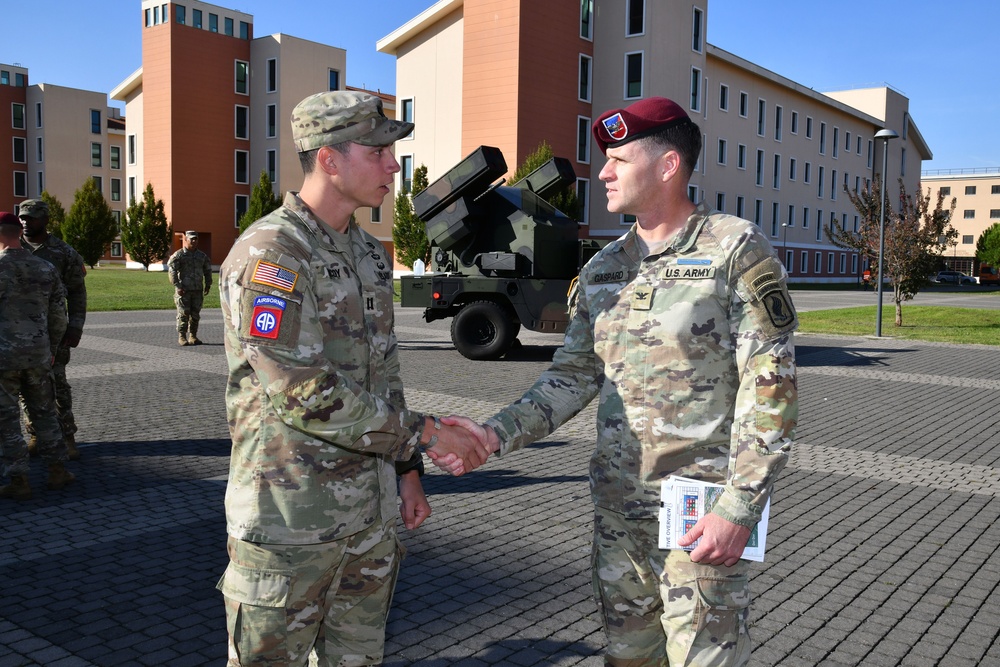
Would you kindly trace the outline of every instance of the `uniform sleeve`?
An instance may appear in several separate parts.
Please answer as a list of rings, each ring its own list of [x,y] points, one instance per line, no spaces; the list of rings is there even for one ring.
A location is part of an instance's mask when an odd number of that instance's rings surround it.
[[[180,277],[177,265],[177,261],[178,257],[176,253],[171,255],[167,262],[169,281],[175,288],[180,288]]]
[[[371,393],[344,371],[368,352],[361,321],[355,329],[338,332],[347,351],[335,362],[324,356],[324,332],[316,296],[307,275],[308,267],[287,256],[265,254],[261,259],[266,265],[282,268],[296,277],[294,291],[258,288],[250,279],[258,262],[251,262],[241,275],[225,277],[228,284],[221,298],[227,299],[235,335],[266,396],[279,418],[291,428],[351,450],[387,455],[397,459],[409,457],[415,449],[424,425],[424,417]]]
[[[552,433],[582,410],[596,396],[598,389],[598,374],[595,363],[593,333],[584,288],[575,292],[576,301],[570,304],[570,311],[573,315],[567,328],[563,345],[556,352],[550,366],[521,398],[485,422],[495,431],[501,442],[500,455],[523,447]]]
[[[775,480],[787,462],[797,421],[798,401],[793,334],[798,322],[787,290],[785,269],[772,255],[751,251],[737,261],[730,312],[730,328],[735,347],[739,380],[730,445],[729,478],[726,490],[713,512],[734,523],[751,528],[758,522],[772,491]]]
[[[62,280],[65,288],[67,309],[68,309],[68,328],[75,329],[82,331],[85,323],[87,311],[87,294],[85,280],[84,262],[81,256],[74,250],[68,259]]]
[[[67,329],[68,319],[65,304],[66,293],[65,288],[53,270],[54,288],[50,291],[48,308],[47,325],[51,352],[54,357]]]
[[[204,274],[205,286],[206,288],[211,287],[212,283],[212,264],[210,259],[206,254],[204,258],[204,266],[203,270]]]

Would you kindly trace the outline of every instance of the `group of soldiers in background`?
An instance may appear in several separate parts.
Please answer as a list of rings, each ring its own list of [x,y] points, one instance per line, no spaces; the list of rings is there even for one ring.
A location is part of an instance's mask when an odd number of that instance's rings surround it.
[[[77,428],[72,409],[71,389],[66,374],[71,348],[79,346],[86,317],[87,303],[84,262],[77,250],[48,232],[49,212],[47,203],[40,199],[28,199],[19,204],[19,217],[9,213],[0,213],[0,444],[5,471],[11,483],[0,487],[0,498],[29,499],[32,494],[28,479],[30,456],[40,456],[48,465],[47,487],[51,490],[61,489],[74,480],[74,475],[66,469],[65,462],[80,458],[75,439]],[[24,403],[29,440],[26,444],[21,432],[19,396]]]

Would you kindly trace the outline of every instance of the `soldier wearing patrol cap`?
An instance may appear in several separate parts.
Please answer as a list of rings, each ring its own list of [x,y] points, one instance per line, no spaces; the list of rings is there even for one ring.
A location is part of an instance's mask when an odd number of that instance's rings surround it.
[[[87,312],[86,273],[82,256],[66,242],[48,232],[49,214],[48,204],[42,199],[26,199],[19,204],[19,216],[23,225],[22,245],[35,256],[45,260],[54,266],[65,288],[65,306],[68,311],[68,327],[58,348],[52,369],[58,417],[70,459],[75,460],[81,457],[74,438],[78,430],[73,411],[71,387],[67,378],[66,367],[70,360],[70,349],[77,347],[80,343]],[[39,452],[35,430],[29,414],[26,419],[28,432],[30,436],[29,451],[36,456]]]
[[[306,665],[312,651],[320,667],[381,664],[385,622],[401,555],[396,536],[396,513],[408,528],[416,528],[431,513],[419,480],[420,445],[433,456],[457,457],[473,468],[488,456],[483,446],[467,432],[406,408],[393,323],[392,263],[381,244],[352,220],[356,208],[380,206],[399,169],[390,145],[411,132],[414,125],[386,118],[379,97],[361,92],[332,91],[303,99],[292,111],[292,134],[305,174],[301,192],[288,192],[281,207],[250,226],[238,239],[220,269],[219,283],[229,374],[226,402],[233,445],[226,503],[230,564],[218,585],[225,598],[229,635],[229,665],[265,664]],[[396,472],[402,504],[397,508]]]
[[[212,266],[209,257],[198,248],[198,231],[188,230],[182,236],[182,248],[170,256],[167,263],[170,282],[175,288],[174,300],[177,311],[176,319],[179,346],[201,345],[202,341],[197,336],[204,296],[210,292],[212,277]]]
[[[593,125],[593,137],[608,160],[601,171],[611,213],[636,215],[637,221],[625,235],[603,248],[583,269],[571,301],[571,320],[551,366],[525,395],[480,426],[468,420],[445,420],[471,429],[495,451],[506,453],[545,437],[598,397],[596,448],[590,466],[595,520],[592,560],[594,583],[608,638],[606,665],[744,666],[750,657],[748,561],[739,559],[788,457],[797,416],[797,389],[792,335],[798,323],[786,287],[786,272],[756,224],[691,203],[686,189],[701,150],[701,131],[677,103],[657,96],[602,114]],[[673,474],[726,485],[719,501],[678,542],[692,551],[658,549],[661,481]]]

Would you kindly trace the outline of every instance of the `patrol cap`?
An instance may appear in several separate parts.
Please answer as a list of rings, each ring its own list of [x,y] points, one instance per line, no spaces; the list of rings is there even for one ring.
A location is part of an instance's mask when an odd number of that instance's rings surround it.
[[[0,226],[9,225],[16,226],[21,229],[21,222],[19,218],[12,213],[4,211],[6,212],[0,212]]]
[[[608,148],[615,148],[656,132],[691,121],[687,114],[678,104],[664,97],[651,97],[636,102],[623,109],[613,109],[605,112],[594,122],[592,130],[595,140],[605,155]]]
[[[322,147],[349,141],[368,146],[388,146],[413,131],[414,123],[391,120],[384,114],[382,100],[375,95],[357,91],[330,91],[312,95],[301,101],[292,111],[291,120],[293,141],[298,152],[305,152]]]
[[[184,232],[185,237],[189,239],[196,240],[198,239],[198,231],[189,230]]]
[[[49,213],[48,203],[41,199],[28,199],[21,202],[19,206],[19,217],[47,217]]]

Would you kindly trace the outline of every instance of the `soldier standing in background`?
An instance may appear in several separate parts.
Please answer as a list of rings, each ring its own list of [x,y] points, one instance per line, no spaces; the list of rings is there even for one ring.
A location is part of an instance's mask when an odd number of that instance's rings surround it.
[[[65,307],[68,311],[68,326],[55,357],[55,362],[52,368],[57,413],[70,460],[77,460],[80,456],[76,447],[75,434],[78,430],[72,408],[71,388],[66,377],[66,367],[70,359],[70,348],[79,346],[86,317],[87,301],[84,261],[80,254],[68,244],[48,232],[49,212],[48,204],[43,199],[28,199],[20,203],[19,213],[24,229],[22,245],[36,256],[47,261],[55,267],[65,289]],[[27,427],[30,436],[29,449],[33,456],[38,454],[38,444],[29,413]]]
[[[56,491],[73,481],[74,476],[65,469],[67,450],[59,427],[51,371],[54,358],[66,332],[65,291],[54,266],[34,256],[20,244],[21,223],[12,213],[2,212],[0,216],[0,453],[5,473],[10,475],[11,483],[0,488],[0,498],[23,500],[32,498],[27,475],[30,463],[29,454],[21,431],[18,395],[23,397],[28,415],[36,430],[37,446],[42,457],[49,465],[48,487]]]
[[[209,293],[212,281],[212,266],[209,257],[198,249],[198,231],[186,231],[182,238],[183,247],[172,255],[168,261],[169,278],[175,289],[174,301],[177,309],[178,344],[182,346],[193,345],[201,345],[202,341],[197,336],[204,296]]]

